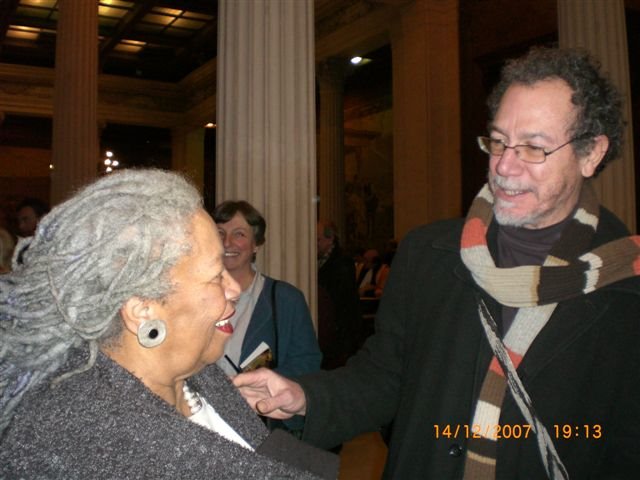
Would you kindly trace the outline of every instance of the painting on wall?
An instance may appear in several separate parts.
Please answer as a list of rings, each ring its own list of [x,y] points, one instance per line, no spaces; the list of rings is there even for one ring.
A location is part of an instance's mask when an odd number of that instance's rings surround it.
[[[391,109],[345,122],[345,154],[346,230],[345,246],[348,251],[353,253],[371,248],[375,248],[382,252],[389,240],[393,239],[393,150]]]

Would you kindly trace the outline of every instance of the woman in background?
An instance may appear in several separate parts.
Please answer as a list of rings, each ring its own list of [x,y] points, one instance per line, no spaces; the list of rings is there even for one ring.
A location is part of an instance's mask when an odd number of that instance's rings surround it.
[[[286,376],[295,376],[320,370],[321,356],[307,304],[301,291],[288,283],[271,278],[258,272],[255,263],[256,254],[265,242],[266,222],[260,213],[247,201],[225,201],[217,206],[213,213],[224,248],[224,264],[229,273],[240,286],[241,294],[236,307],[236,312],[230,321],[235,330],[235,334],[225,347],[225,356],[218,361],[218,365],[230,375],[238,373],[240,366],[263,342],[270,348],[272,356],[270,367]]]
[[[215,224],[203,208],[199,193],[179,175],[157,170],[122,171],[102,178],[44,216],[17,270],[0,278],[0,478],[212,478],[221,479],[318,478],[311,474],[256,452],[269,432],[215,364],[233,331],[230,321],[240,289],[223,265],[223,249]]]

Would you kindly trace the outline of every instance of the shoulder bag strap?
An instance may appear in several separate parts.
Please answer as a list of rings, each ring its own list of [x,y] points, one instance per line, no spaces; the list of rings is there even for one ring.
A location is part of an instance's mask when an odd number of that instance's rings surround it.
[[[508,386],[517,405],[523,416],[535,432],[540,454],[549,479],[554,480],[569,480],[569,475],[556,450],[550,435],[535,411],[532,401],[521,380],[508,354],[505,346],[498,334],[498,328],[496,323],[483,300],[479,301],[479,313],[486,336],[497,359],[507,379]]]
[[[279,344],[278,331],[277,314],[276,291],[276,286],[277,280],[274,279],[272,283],[271,290],[271,302],[272,318],[274,330],[273,362],[272,368],[275,369],[278,365],[278,354]]]

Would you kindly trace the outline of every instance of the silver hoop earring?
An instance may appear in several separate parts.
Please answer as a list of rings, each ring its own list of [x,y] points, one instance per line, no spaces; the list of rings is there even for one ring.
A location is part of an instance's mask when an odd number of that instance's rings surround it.
[[[155,320],[143,321],[140,325],[137,331],[137,337],[140,344],[144,347],[149,348],[153,348],[161,344],[166,339],[166,326],[163,320],[156,319]]]

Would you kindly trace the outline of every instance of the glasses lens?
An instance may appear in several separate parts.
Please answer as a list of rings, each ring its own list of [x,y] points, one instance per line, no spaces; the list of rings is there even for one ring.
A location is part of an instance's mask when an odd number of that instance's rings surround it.
[[[530,163],[541,163],[545,161],[546,156],[543,148],[541,147],[529,145],[521,145],[516,148],[516,150],[519,156],[523,161]]]
[[[504,150],[504,145],[500,142],[493,140],[488,137],[481,136],[477,138],[478,144],[481,150],[486,153],[492,155],[501,155]]]

